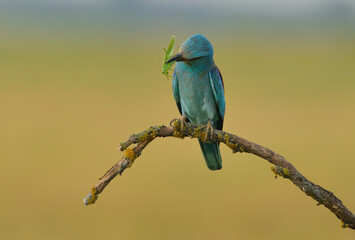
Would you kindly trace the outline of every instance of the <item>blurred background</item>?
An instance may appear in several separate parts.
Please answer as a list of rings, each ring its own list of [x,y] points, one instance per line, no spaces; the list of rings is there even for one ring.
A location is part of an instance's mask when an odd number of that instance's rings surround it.
[[[336,194],[350,210],[355,211],[355,150],[353,146],[355,136],[355,2],[351,0],[266,0],[262,1],[250,0],[189,1],[137,0],[114,1],[90,0],[1,0],[0,6],[0,162],[2,187],[0,201],[0,239],[278,239],[354,239],[354,231],[340,228],[340,221],[328,210],[307,196],[287,180],[274,177],[267,162],[249,154],[234,154],[226,147],[221,145],[224,167],[221,172],[208,171],[196,140],[158,139],[149,146],[131,168],[112,181],[93,206],[85,207],[82,200],[97,181],[123,155],[115,148],[131,134],[139,132],[152,125],[167,124],[179,115],[171,91],[171,79],[167,80],[161,73],[161,64],[171,35],[176,34],[178,46],[190,35],[200,33],[206,36],[214,46],[215,60],[224,78],[227,105],[224,129],[272,149],[294,164],[299,171],[311,180]]]

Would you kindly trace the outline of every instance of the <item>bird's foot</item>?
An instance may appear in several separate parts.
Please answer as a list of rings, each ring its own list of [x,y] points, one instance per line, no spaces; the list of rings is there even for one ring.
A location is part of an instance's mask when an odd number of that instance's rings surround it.
[[[203,127],[203,128],[207,128],[206,129],[205,135],[204,142],[206,142],[208,138],[208,135],[210,135],[209,139],[212,139],[214,131],[212,124],[211,120],[210,122],[209,120],[208,123],[204,126]]]
[[[184,115],[183,115],[181,119],[175,119],[171,121],[170,125],[174,127],[175,128],[174,135],[175,137],[184,138],[184,132],[187,125],[186,119],[188,118]],[[180,124],[179,122],[180,120]]]
[[[186,124],[187,125],[186,119],[187,119],[185,115],[184,114],[180,120],[181,126],[181,130],[180,128],[181,132],[182,137],[185,129]]]

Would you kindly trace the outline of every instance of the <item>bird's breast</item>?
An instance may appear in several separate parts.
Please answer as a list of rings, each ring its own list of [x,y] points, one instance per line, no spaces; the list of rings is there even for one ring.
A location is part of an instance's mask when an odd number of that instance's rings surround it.
[[[179,87],[181,106],[183,114],[185,114],[192,123],[201,125],[206,123],[210,120],[217,123],[218,112],[217,107],[212,90],[209,76],[208,72],[202,71],[187,71],[177,72],[177,78],[179,82]]]

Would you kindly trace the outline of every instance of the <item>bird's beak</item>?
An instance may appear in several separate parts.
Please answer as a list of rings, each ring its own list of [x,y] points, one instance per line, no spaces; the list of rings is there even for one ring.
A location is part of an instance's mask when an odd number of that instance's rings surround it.
[[[182,55],[184,55],[180,52],[178,53],[167,61],[165,62],[166,64],[174,61],[183,61],[184,59]]]

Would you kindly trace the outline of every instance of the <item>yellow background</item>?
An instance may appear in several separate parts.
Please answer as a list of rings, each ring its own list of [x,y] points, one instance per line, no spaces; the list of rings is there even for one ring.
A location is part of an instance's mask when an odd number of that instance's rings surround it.
[[[160,72],[163,51],[174,31],[167,28],[161,32],[141,30],[137,35],[123,31],[116,34],[94,33],[56,34],[34,33],[21,35],[5,34],[0,41],[1,62],[0,81],[0,161],[2,185],[0,199],[0,239],[271,239],[354,239],[354,230],[340,228],[340,222],[331,212],[308,197],[289,181],[281,178],[275,179],[266,161],[249,154],[234,154],[225,146],[221,146],[223,161],[223,171],[213,172],[207,169],[196,140],[158,139],[149,145],[133,166],[111,182],[93,206],[84,206],[82,199],[96,182],[123,154],[115,148],[120,142],[152,125],[167,124],[179,115],[171,91],[171,80],[167,80]],[[269,148],[282,155],[310,180],[335,193],[351,211],[355,211],[354,147],[355,131],[355,51],[354,36],[350,35],[304,32],[288,35],[243,33],[231,34],[226,30],[216,34],[206,30],[200,31],[210,39],[215,49],[215,61],[223,75],[227,102],[224,129]],[[181,28],[176,35],[178,46],[190,35],[199,31],[195,29],[184,32]]]

